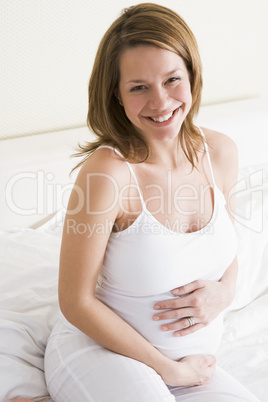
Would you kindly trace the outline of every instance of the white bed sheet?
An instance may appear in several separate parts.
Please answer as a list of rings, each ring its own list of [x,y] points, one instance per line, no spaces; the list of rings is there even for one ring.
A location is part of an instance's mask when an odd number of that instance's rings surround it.
[[[268,377],[268,321],[267,317],[268,307],[268,292],[258,297],[246,306],[236,311],[229,312],[225,318],[225,330],[221,345],[217,356],[218,364],[243,384],[263,402],[268,402],[268,397],[266,388]],[[265,265],[267,270],[268,264],[268,259],[266,255]]]

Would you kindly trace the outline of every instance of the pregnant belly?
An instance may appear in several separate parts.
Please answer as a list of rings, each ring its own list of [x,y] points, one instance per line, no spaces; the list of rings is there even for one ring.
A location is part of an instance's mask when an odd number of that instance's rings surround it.
[[[209,325],[189,335],[181,337],[175,337],[173,331],[161,331],[160,326],[172,320],[153,321],[152,317],[155,312],[153,305],[158,301],[167,300],[172,298],[172,294],[169,292],[154,296],[140,297],[126,296],[113,293],[99,286],[96,290],[96,295],[103,303],[107,305],[134,328],[153,345],[165,355],[173,360],[177,360],[185,356],[193,354],[215,354],[219,346],[221,340],[223,325],[222,315],[218,317]]]

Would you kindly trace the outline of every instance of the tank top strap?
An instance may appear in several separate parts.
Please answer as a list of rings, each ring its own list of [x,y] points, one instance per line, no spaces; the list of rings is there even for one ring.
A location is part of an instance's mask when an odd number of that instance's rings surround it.
[[[122,153],[115,148],[111,146],[107,145],[102,145],[96,149],[107,148],[113,150],[114,152],[124,160],[128,167],[131,175],[134,181],[138,191],[142,206],[143,209],[146,209],[145,201],[144,201],[137,178],[130,163],[127,161],[125,159]]]
[[[215,180],[212,166],[209,152],[208,145],[206,141],[205,135],[202,129],[198,126],[198,128],[203,138],[204,142],[205,150],[206,150],[206,154],[207,156],[210,169],[212,180],[214,188],[215,188],[216,184],[215,185]]]

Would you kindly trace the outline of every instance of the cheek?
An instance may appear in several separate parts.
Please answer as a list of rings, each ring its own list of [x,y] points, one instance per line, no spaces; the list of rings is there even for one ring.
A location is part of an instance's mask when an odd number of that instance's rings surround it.
[[[125,107],[125,112],[129,118],[130,115],[131,116],[135,116],[139,114],[143,107],[143,103],[141,98],[139,97],[133,97],[129,98],[127,96],[124,100],[123,98],[124,109]]]
[[[178,86],[175,90],[177,98],[183,101],[190,101],[192,97],[191,92],[191,88],[190,83],[186,83],[183,85]]]

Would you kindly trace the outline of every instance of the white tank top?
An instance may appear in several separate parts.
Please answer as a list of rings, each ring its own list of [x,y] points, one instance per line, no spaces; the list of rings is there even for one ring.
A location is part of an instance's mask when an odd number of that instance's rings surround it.
[[[107,246],[104,260],[96,288],[96,296],[132,326],[165,355],[175,360],[190,354],[208,354],[215,353],[220,343],[222,331],[222,314],[215,319],[210,325],[192,334],[182,337],[174,337],[173,332],[160,331],[160,326],[167,321],[153,321],[152,317],[157,311],[152,308],[156,302],[174,298],[171,292],[174,288],[187,284],[198,279],[218,281],[235,257],[237,249],[236,233],[225,207],[225,199],[215,182],[207,145],[204,141],[213,182],[214,208],[211,219],[207,225],[200,230],[188,233],[179,233],[164,226],[147,210],[136,177],[130,164],[126,161],[137,187],[140,195],[142,206],[142,211],[134,223],[123,231],[111,233]],[[123,157],[120,152],[114,149],[117,154]],[[114,148],[107,146],[101,146],[107,148]]]

